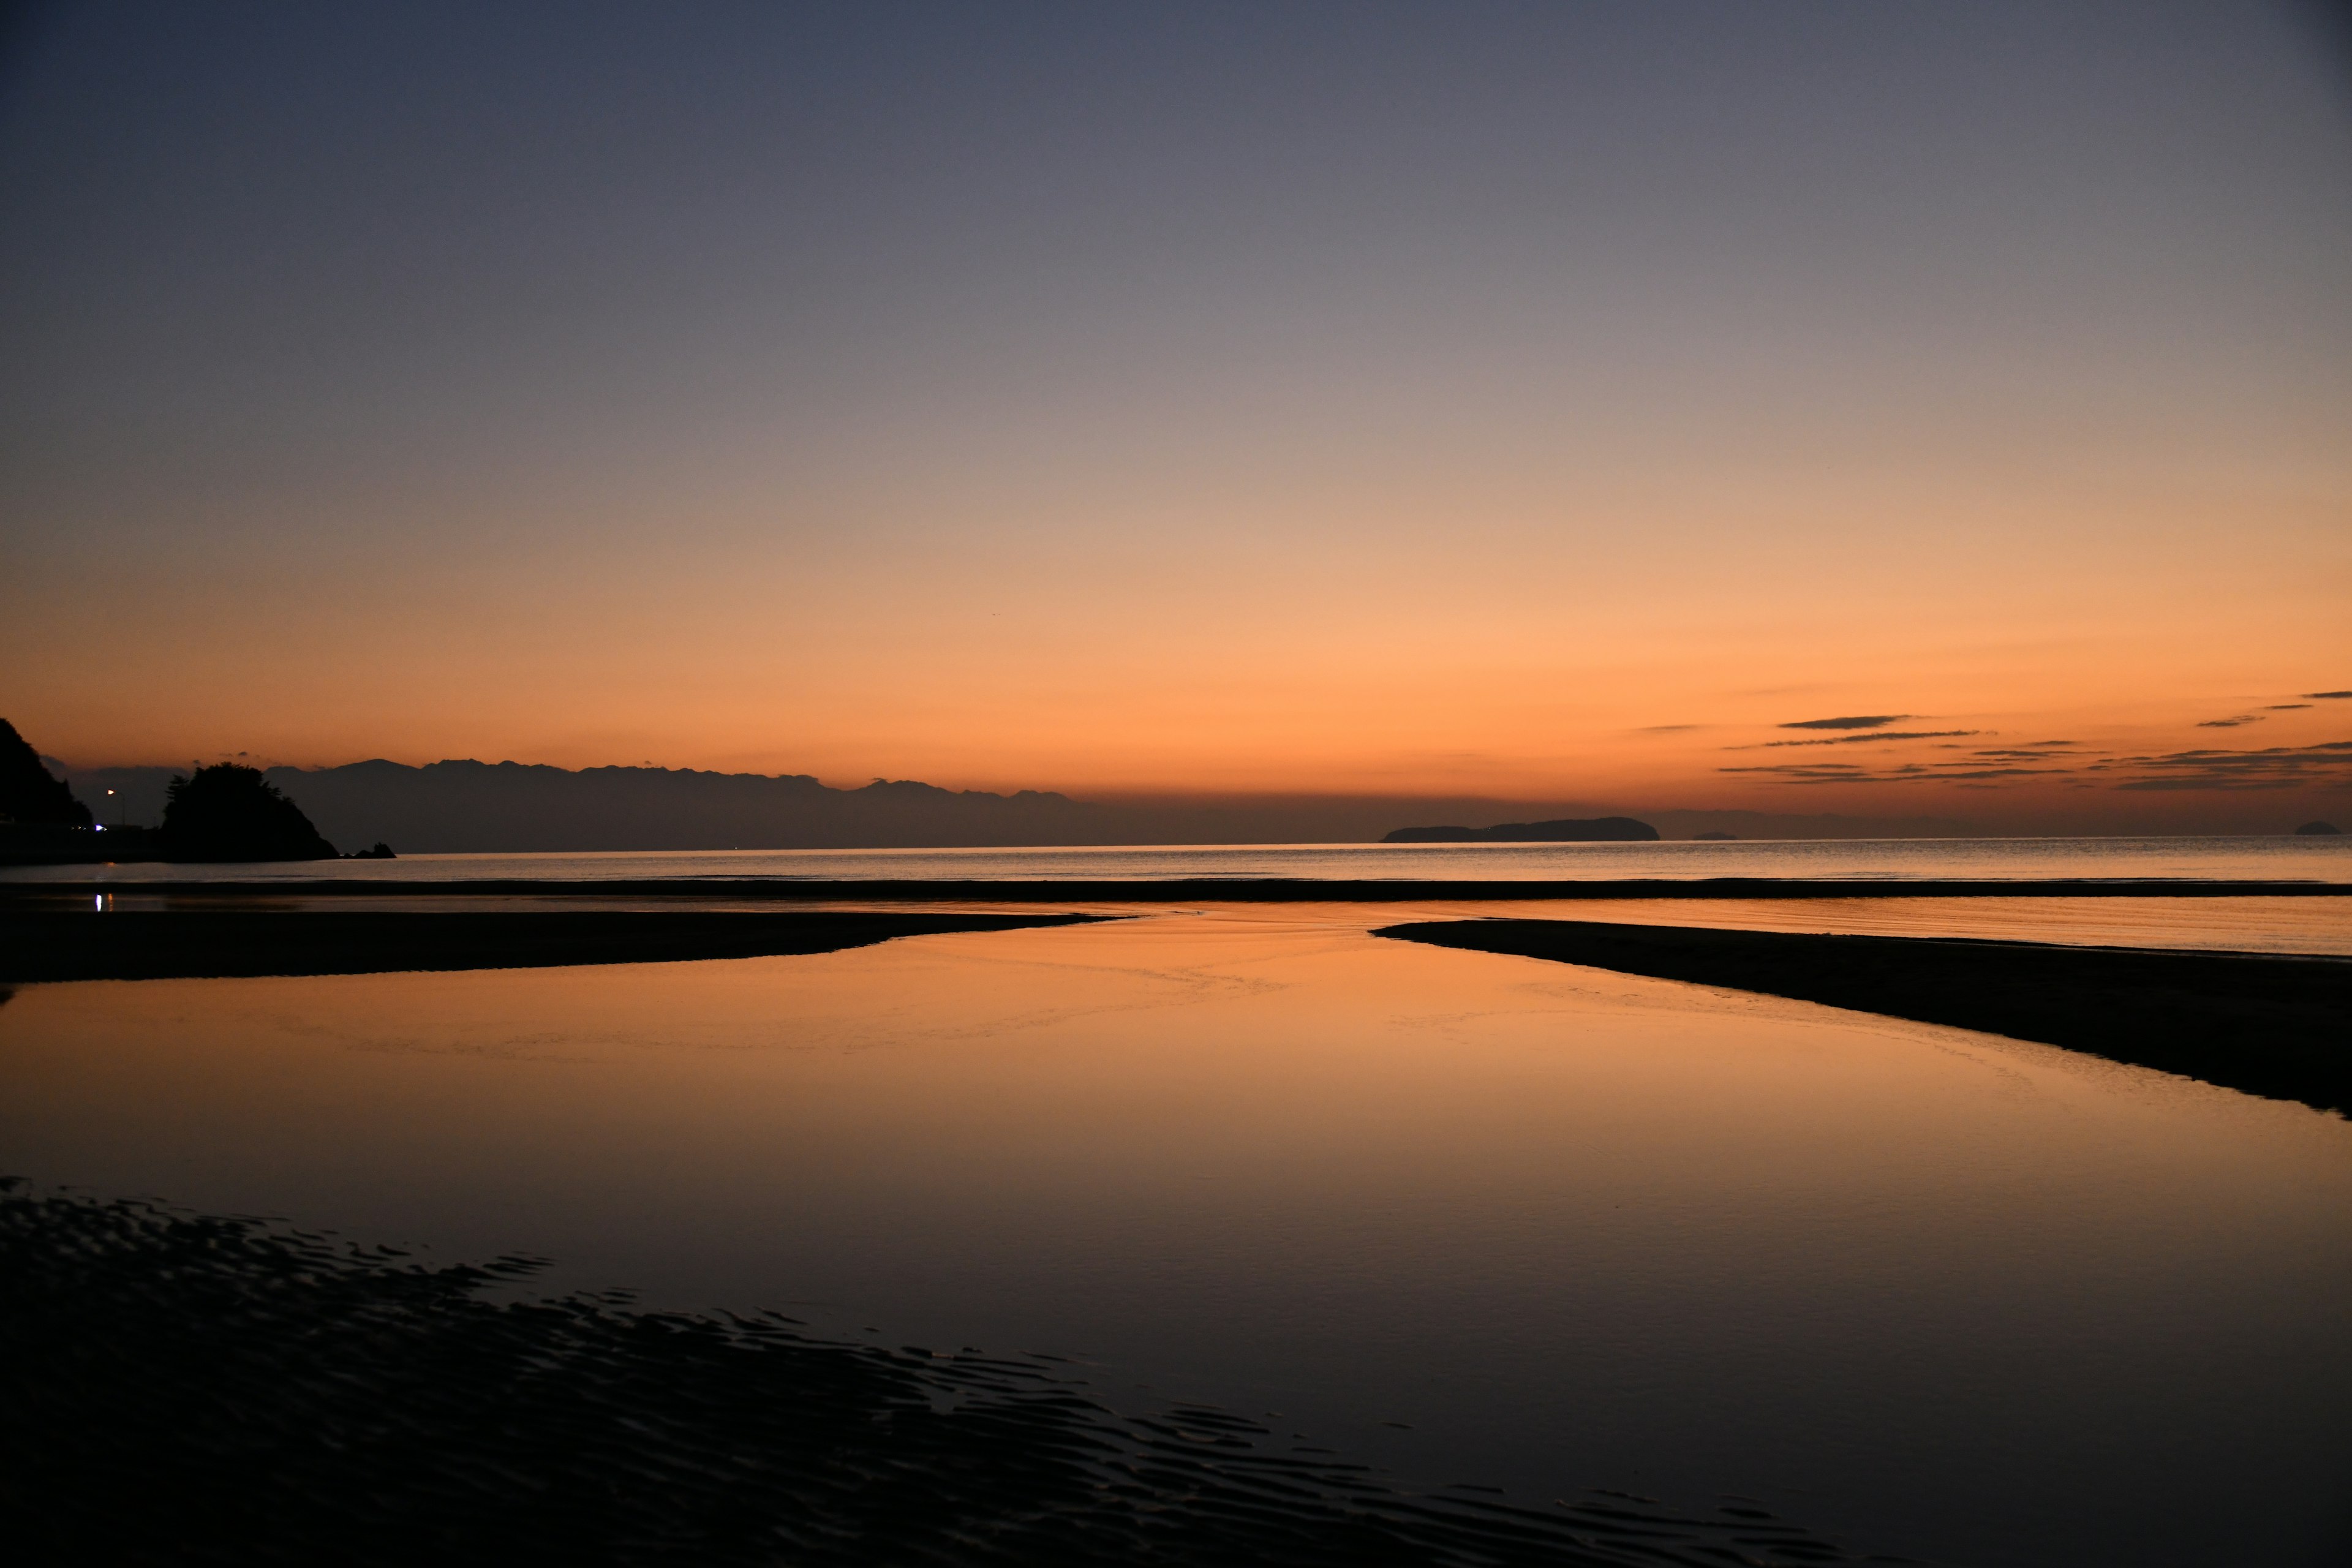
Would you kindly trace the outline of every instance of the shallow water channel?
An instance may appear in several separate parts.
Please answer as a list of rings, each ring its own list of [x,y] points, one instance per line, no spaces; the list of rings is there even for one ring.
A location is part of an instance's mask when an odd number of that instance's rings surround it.
[[[658,1306],[778,1308],[844,1337],[1063,1355],[1112,1405],[1211,1401],[1418,1485],[1472,1482],[1532,1503],[1602,1486],[1695,1507],[1742,1497],[1864,1551],[1961,1564],[2325,1563],[2352,1537],[2352,1122],[2043,1047],[1778,1000],[1367,936],[1422,910],[1264,905],[1150,915],[1097,926],[910,939],[829,955],[593,968],[24,986],[0,1010],[0,1170],[109,1196],[148,1193],[202,1211],[269,1214],[457,1260],[523,1250],[556,1260],[541,1289],[628,1286]]]

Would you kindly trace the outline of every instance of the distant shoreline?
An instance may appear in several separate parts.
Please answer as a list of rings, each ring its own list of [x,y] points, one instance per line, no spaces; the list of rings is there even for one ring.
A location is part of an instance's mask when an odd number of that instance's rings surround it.
[[[1877,898],[2352,897],[2352,882],[2229,879],[2086,879],[1887,880],[1746,878],[1536,880],[1486,879],[1336,879],[1222,878],[1134,879],[394,879],[326,878],[269,880],[0,881],[0,905],[48,904],[107,894],[231,900],[259,898],[422,897],[662,898],[788,902],[818,900],[1146,903],[1180,902],[1393,902],[1416,900],[1799,900]]]

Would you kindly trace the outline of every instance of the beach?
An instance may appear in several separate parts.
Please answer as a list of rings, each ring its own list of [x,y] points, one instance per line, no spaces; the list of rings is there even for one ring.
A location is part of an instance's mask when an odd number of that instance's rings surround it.
[[[688,1358],[765,1354],[730,1324],[770,1321],[797,1379],[838,1360],[845,1408],[996,1411],[875,1447],[820,1486],[744,1481],[747,1511],[869,1510],[892,1466],[1030,1478],[942,1496],[886,1529],[948,1531],[974,1552],[1052,1557],[1019,1488],[1053,1487],[1069,1545],[1221,1541],[1219,1519],[1253,1518],[1305,1560],[1478,1561],[1506,1526],[1535,1562],[1619,1562],[1594,1522],[1611,1517],[1667,1562],[1737,1548],[1765,1563],[1887,1555],[1948,1563],[2208,1562],[2232,1551],[2289,1562],[2336,1527],[2325,1511],[2283,1500],[2282,1476],[2315,1503],[2351,1444],[2352,1371],[2333,1325],[2351,1254],[2352,1138],[2308,1085],[2237,1094],[2195,1063],[2130,1066],[2132,1029],[2074,1048],[1779,993],[1804,966],[1776,956],[1748,989],[1475,947],[1601,911],[1603,938],[1685,952],[1769,939],[2011,957],[2021,944],[1953,940],[2038,920],[2200,937],[2343,903],[2326,895],[1875,897],[1449,900],[1084,900],[1001,905],[901,886],[898,908],[842,908],[797,889],[301,891],[268,887],[12,893],[10,919],[83,931],[184,923],[176,952],[308,952],[328,973],[18,982],[0,1015],[0,1122],[35,1250],[116,1237],[110,1279],[148,1279],[193,1226],[244,1226],[231,1253],[283,1283],[282,1247],[325,1246],[367,1277],[272,1299],[289,1321],[423,1300],[415,1342],[481,1333],[530,1359],[535,1322],[573,1323],[544,1355],[584,1369],[659,1331]],[[610,1488],[651,1534],[681,1527],[645,1478],[705,1464],[696,1422],[733,1432],[723,1405],[673,1406],[651,1363],[643,1374],[581,1373],[645,1427],[625,1457],[518,1433],[517,1473]],[[189,1387],[298,1429],[307,1363],[184,1351]],[[108,1423],[72,1439],[210,1487],[200,1447],[127,1448],[103,1384],[42,1381],[44,1405]],[[2023,945],[2069,974],[2149,958],[2221,989],[2290,960],[2112,952],[2084,942]],[[448,1383],[414,1430],[463,1455],[476,1418]],[[1918,937],[1671,929],[1676,911]],[[204,1320],[160,1284],[119,1302],[124,1323]],[[479,1268],[520,1255],[530,1267],[413,1289],[383,1270]],[[425,932],[455,969],[391,951],[386,929]],[[711,942],[799,944],[764,956],[685,958]],[[316,1374],[332,1379],[342,1331],[320,1330]],[[440,1489],[446,1471],[405,1458],[390,1472]],[[494,1308],[545,1302],[556,1319],[480,1317]],[[160,1374],[125,1350],[123,1377]]]

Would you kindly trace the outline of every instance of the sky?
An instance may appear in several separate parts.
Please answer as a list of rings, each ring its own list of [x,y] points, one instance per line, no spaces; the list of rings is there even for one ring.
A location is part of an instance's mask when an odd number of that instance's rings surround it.
[[[2263,828],[2352,805],[2352,36],[2294,4],[1349,4],[60,6],[26,14],[0,62],[0,705],[42,751],[88,766],[234,755],[316,766],[371,757],[638,763],[1127,796],[1446,795],[1666,808],[1959,815],[2007,829]]]

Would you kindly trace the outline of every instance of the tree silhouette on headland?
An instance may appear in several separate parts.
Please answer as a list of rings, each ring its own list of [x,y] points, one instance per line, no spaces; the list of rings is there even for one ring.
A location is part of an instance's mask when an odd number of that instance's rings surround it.
[[[47,773],[38,755],[6,720],[0,720],[0,818],[26,824],[45,824],[88,828],[93,825],[89,809],[74,796],[68,785]]]
[[[169,785],[161,835],[167,859],[188,861],[300,860],[335,858],[336,853],[295,804],[256,769],[233,763],[219,763],[173,777]]]

